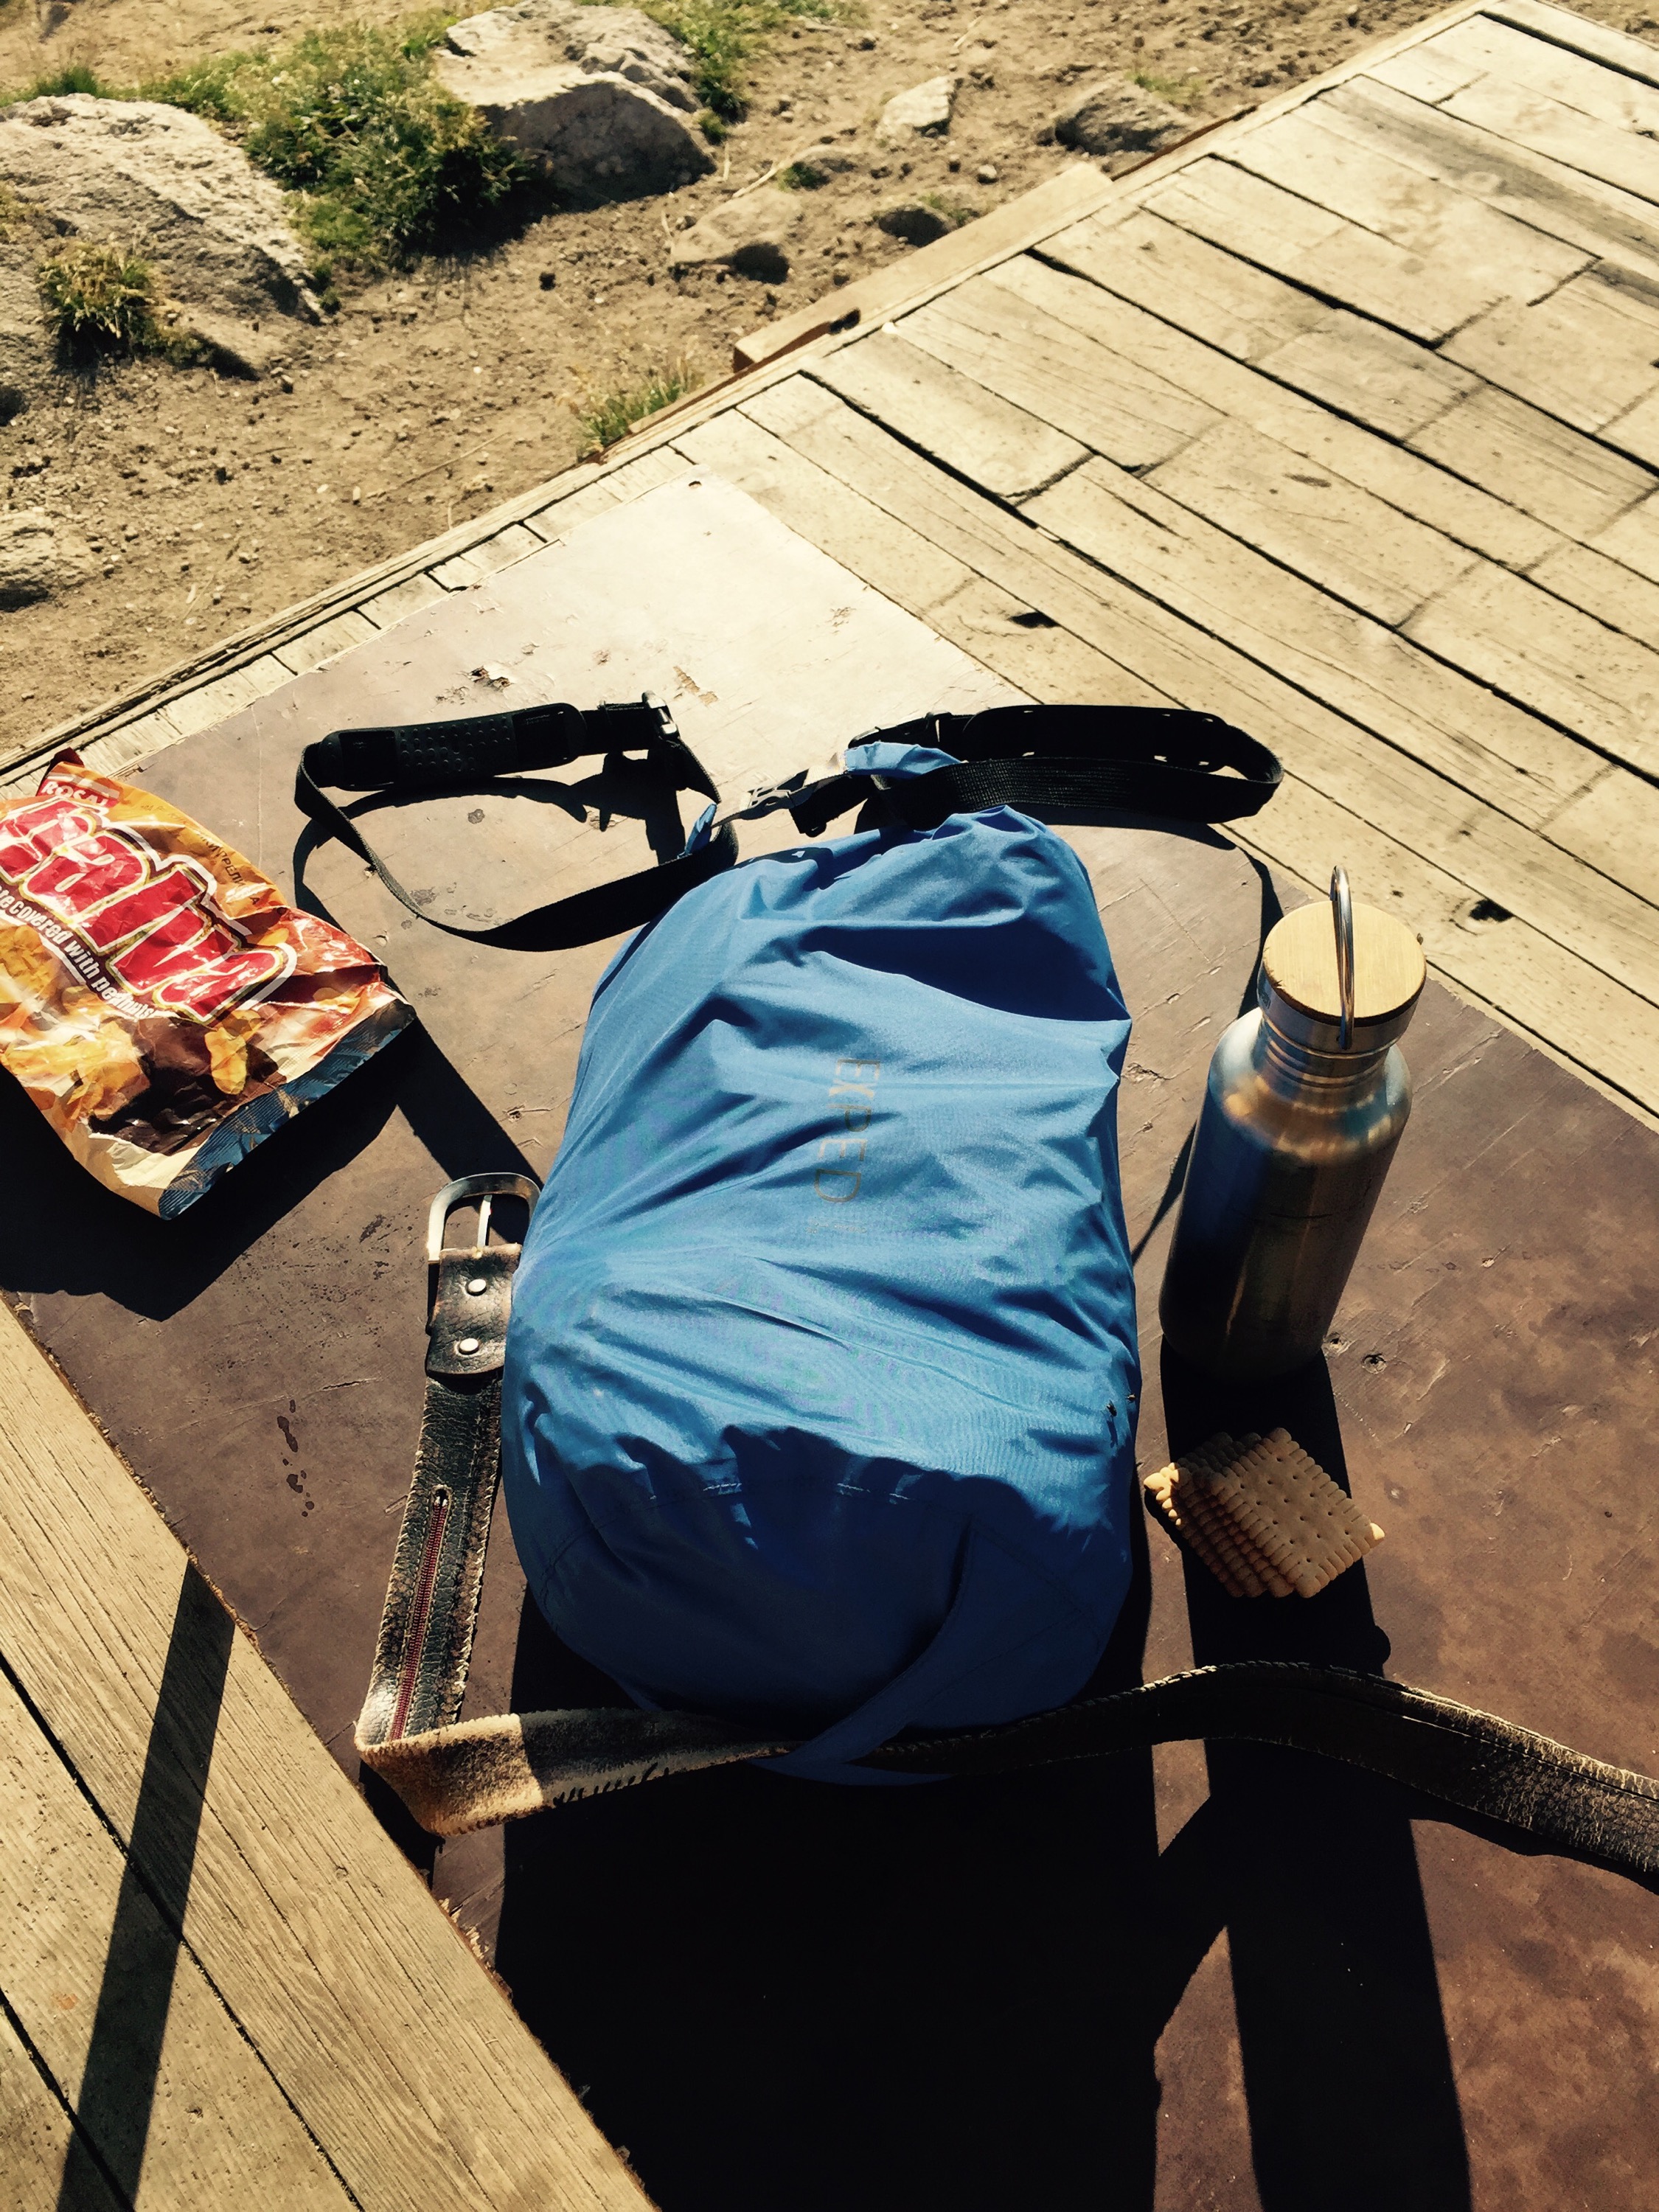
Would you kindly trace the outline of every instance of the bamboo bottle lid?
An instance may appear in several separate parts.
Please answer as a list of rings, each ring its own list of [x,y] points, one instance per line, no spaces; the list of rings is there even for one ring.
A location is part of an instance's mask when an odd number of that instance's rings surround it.
[[[1262,969],[1267,982],[1282,1000],[1321,1023],[1339,1024],[1342,1010],[1335,926],[1331,902],[1317,899],[1285,915],[1270,932],[1262,951]],[[1395,917],[1358,901],[1352,907],[1353,937],[1353,1018],[1356,1024],[1368,1025],[1392,1021],[1412,1008],[1427,977],[1425,955],[1413,933]]]

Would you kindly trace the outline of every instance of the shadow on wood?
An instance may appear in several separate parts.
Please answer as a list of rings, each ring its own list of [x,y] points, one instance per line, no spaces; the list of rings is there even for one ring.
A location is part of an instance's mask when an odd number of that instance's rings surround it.
[[[1263,2212],[1316,2212],[1338,2200],[1351,2212],[1393,2212],[1407,2202],[1425,2212],[1466,2212],[1470,2202],[1468,2160],[1406,1795],[1334,1763],[1269,1747],[1218,1744],[1206,1753],[1212,1796],[1198,1816],[1207,1823],[1206,1876],[1226,1925],[1255,2168]],[[1363,1565],[1348,1571],[1312,1600],[1234,1601],[1190,1556],[1183,1560],[1194,1658],[1200,1666],[1251,1659],[1304,1660],[1380,1672],[1389,1642],[1375,1620]],[[1221,1429],[1236,1435],[1285,1425],[1345,1488],[1349,1486],[1335,1403],[1323,1360],[1257,1387],[1212,1383],[1164,1347],[1162,1383],[1170,1451],[1177,1455]]]
[[[59,2212],[78,2212],[106,2203],[106,2181],[123,2204],[136,2197],[141,2176],[190,1892],[203,1803],[234,1634],[233,1617],[194,1566],[185,1566],[132,1823],[132,1828],[58,2199]]]

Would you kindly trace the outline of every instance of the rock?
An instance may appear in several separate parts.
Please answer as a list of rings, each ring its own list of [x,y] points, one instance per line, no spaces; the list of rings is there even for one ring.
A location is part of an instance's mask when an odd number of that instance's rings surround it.
[[[177,325],[198,339],[210,353],[213,366],[222,374],[250,380],[260,379],[271,370],[281,355],[281,343],[274,333],[251,322],[242,322],[194,307],[183,309],[176,319]]]
[[[49,216],[58,234],[143,243],[169,294],[179,302],[252,321],[276,309],[318,320],[320,311],[307,286],[306,254],[284,219],[283,191],[201,118],[163,104],[70,94],[38,98],[0,112],[0,179]]]
[[[537,158],[556,188],[574,197],[617,198],[667,191],[710,171],[713,159],[687,119],[697,108],[691,59],[684,46],[636,9],[574,4],[574,0],[523,0],[523,5],[491,10],[452,27],[446,51],[434,55],[434,74],[447,91],[482,112],[495,132]]]
[[[948,131],[957,84],[952,76],[942,75],[893,98],[884,106],[876,127],[877,140],[889,146],[901,146],[921,136],[938,136]]]
[[[1154,152],[1192,130],[1192,121],[1182,111],[1135,86],[1121,82],[1102,82],[1085,87],[1075,95],[1056,118],[1052,133],[1060,143],[1091,155],[1108,156]]]
[[[574,65],[587,74],[613,74],[639,84],[671,106],[692,113],[699,106],[693,87],[694,65],[687,48],[637,8],[577,4],[579,0],[522,0],[520,5],[491,10],[452,26],[446,44],[454,54],[465,59],[530,67]]]
[[[722,264],[744,275],[775,283],[788,274],[789,262],[784,242],[801,220],[802,208],[799,194],[762,185],[715,210],[671,240],[671,265],[676,269]]]
[[[84,539],[64,525],[54,523],[45,507],[0,510],[0,607],[15,607],[51,597],[81,582],[92,571],[93,556]]]
[[[953,223],[936,211],[920,204],[908,204],[884,210],[875,216],[876,226],[887,234],[914,246],[926,246],[951,230]]]
[[[976,179],[982,186],[996,183],[999,179],[999,172],[995,166],[988,163],[981,166],[976,173]]]

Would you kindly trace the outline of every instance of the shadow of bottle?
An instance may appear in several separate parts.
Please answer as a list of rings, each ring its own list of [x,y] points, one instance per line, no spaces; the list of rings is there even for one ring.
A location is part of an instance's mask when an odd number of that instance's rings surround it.
[[[1388,1785],[1325,1759],[1263,1747],[1215,1745],[1206,1753],[1212,1791],[1207,1869],[1226,1927],[1255,2175],[1263,2212],[1468,2212],[1468,2158],[1406,1796]],[[1200,1666],[1252,1659],[1300,1660],[1381,1672],[1390,1646],[1374,1617],[1363,1565],[1349,1570],[1314,1599],[1235,1601],[1190,1557],[1184,1561],[1193,1653]],[[1161,1379],[1171,1455],[1178,1455],[1220,1430],[1237,1435],[1285,1426],[1346,1489],[1348,1480],[1336,1407],[1322,1358],[1290,1376],[1253,1386],[1215,1383],[1164,1346]]]

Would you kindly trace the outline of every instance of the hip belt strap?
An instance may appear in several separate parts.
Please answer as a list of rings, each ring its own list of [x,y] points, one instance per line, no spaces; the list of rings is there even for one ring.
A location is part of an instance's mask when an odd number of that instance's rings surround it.
[[[536,1195],[529,1177],[486,1175],[452,1183],[434,1203],[428,1258],[435,1275],[423,1425],[370,1685],[355,1735],[361,1758],[390,1784],[423,1828],[445,1837],[678,1773],[781,1754],[796,1744],[701,1714],[611,1708],[505,1714],[459,1722],[498,1479],[501,1370],[517,1245],[488,1243],[490,1198]],[[974,1777],[1124,1752],[1180,1740],[1255,1741],[1312,1753],[1358,1767],[1514,1833],[1516,1846],[1585,1861],[1659,1890],[1659,1782],[1590,1758],[1502,1719],[1380,1676],[1310,1664],[1259,1662],[1208,1667],[991,1728],[892,1740],[861,1763],[890,1773]],[[443,1225],[453,1206],[482,1200],[476,1244],[445,1248]]]

